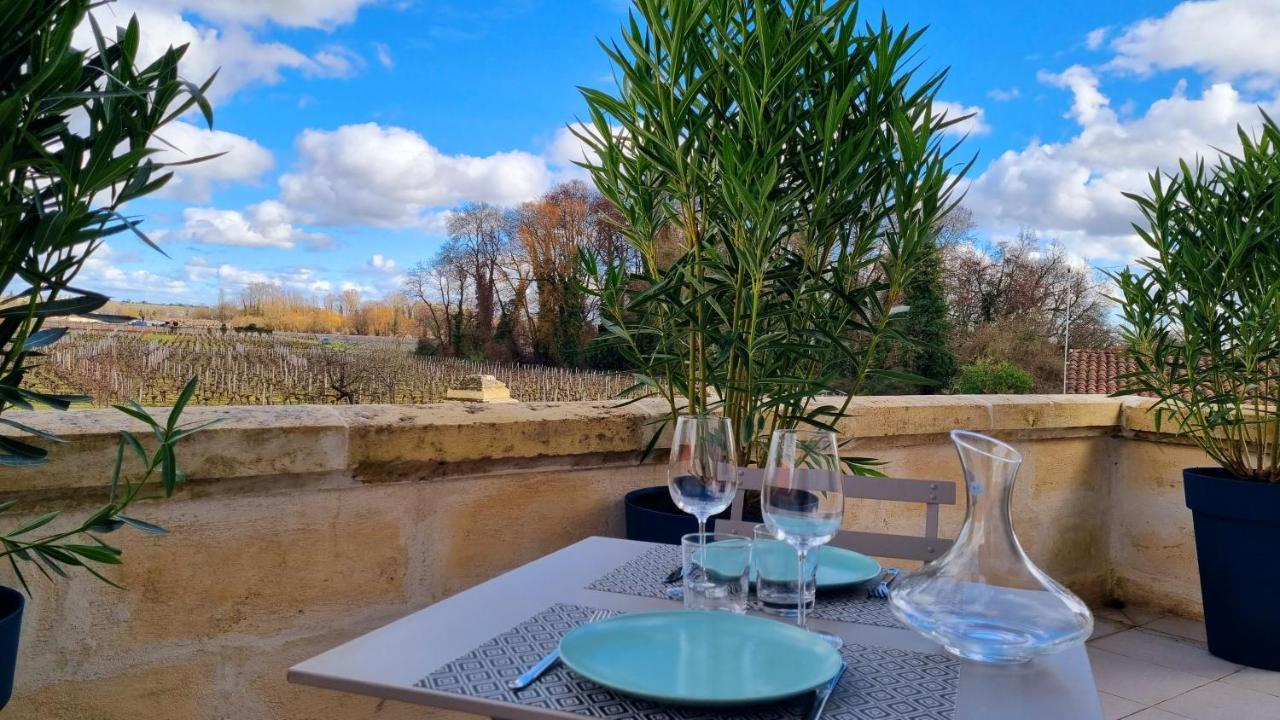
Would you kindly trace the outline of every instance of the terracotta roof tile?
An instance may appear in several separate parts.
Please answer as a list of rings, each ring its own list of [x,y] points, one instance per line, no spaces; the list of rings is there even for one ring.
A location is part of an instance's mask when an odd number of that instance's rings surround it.
[[[1120,388],[1120,382],[1116,379],[1120,375],[1132,371],[1136,368],[1123,349],[1112,349],[1108,350],[1070,350],[1067,372],[1067,392],[1074,394],[1112,394]]]

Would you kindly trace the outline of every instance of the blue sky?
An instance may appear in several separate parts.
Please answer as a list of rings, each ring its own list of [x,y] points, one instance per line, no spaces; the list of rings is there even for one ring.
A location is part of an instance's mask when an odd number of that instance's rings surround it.
[[[216,132],[181,124],[165,135],[192,155],[227,149],[224,159],[183,171],[165,196],[133,205],[171,258],[118,238],[87,268],[87,283],[122,298],[199,303],[215,300],[221,286],[232,298],[246,282],[267,281],[317,296],[352,286],[373,297],[397,288],[404,270],[431,256],[440,243],[443,212],[463,201],[519,203],[575,172],[569,162],[580,150],[563,128],[583,112],[577,85],[609,85],[609,66],[595,39],[615,35],[628,7],[618,0],[496,0],[486,3],[421,0],[118,0],[110,11],[119,23],[133,11],[141,18],[145,48],[193,40],[188,73],[193,79],[223,67],[215,92]],[[864,3],[863,16],[874,20],[885,6],[893,24],[928,25],[921,59],[931,68],[952,68],[941,97],[951,108],[977,113],[964,148],[978,155],[967,198],[984,238],[999,239],[1027,226],[1058,240],[1084,262],[1107,268],[1125,263],[1141,250],[1127,226],[1133,210],[1119,192],[1140,189],[1147,171],[1232,142],[1235,123],[1255,124],[1257,106],[1275,109],[1280,78],[1280,55],[1271,39],[1280,31],[1280,4],[1270,0],[1072,2],[894,0]]]

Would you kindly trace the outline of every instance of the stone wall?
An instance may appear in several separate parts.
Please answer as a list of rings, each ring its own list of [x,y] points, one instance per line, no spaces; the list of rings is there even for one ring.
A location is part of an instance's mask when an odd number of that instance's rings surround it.
[[[4,718],[280,718],[421,718],[424,709],[289,685],[284,680],[289,665],[587,535],[622,535],[621,495],[633,488],[665,482],[665,470],[658,462],[638,463],[657,408],[643,403],[619,409],[604,402],[502,405],[191,408],[187,420],[223,417],[224,422],[190,439],[180,455],[191,480],[172,501],[144,503],[135,514],[170,528],[172,534],[152,537],[121,530],[112,539],[126,551],[126,563],[111,576],[128,589],[120,592],[86,577],[51,583],[38,579],[24,622],[18,688]],[[1015,498],[1016,524],[1023,543],[1036,563],[1092,601],[1129,600],[1195,616],[1200,610],[1189,515],[1182,503],[1179,467],[1206,462],[1197,451],[1156,434],[1134,401],[1084,396],[858,398],[841,431],[860,440],[854,451],[884,459],[891,475],[956,480],[960,470],[945,433],[956,426],[991,432],[1020,446],[1026,457]],[[67,437],[43,469],[0,471],[0,494],[18,497],[30,514],[69,504],[82,509],[101,499],[114,455],[116,431],[141,428],[111,410],[30,414],[29,422]],[[923,507],[867,502],[849,503],[849,526],[918,534],[923,527]],[[962,504],[943,511],[942,534],[953,537],[964,517]]]

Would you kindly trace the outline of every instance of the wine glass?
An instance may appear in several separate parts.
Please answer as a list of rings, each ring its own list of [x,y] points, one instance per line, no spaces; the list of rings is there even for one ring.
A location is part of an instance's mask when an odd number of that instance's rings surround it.
[[[706,523],[708,518],[727,509],[735,496],[739,482],[736,470],[734,438],[730,419],[718,416],[697,415],[677,417],[671,448],[668,470],[668,486],[672,499],[680,509],[693,515],[698,519],[699,545],[705,545]]]
[[[798,557],[798,587],[803,588],[806,580],[804,571],[808,552],[832,540],[841,527],[844,510],[843,484],[836,438],[829,430],[780,429],[773,432],[763,481],[761,501],[764,521],[773,534],[795,547]],[[799,593],[798,626],[808,631],[806,610],[803,593]],[[842,639],[829,633],[813,631],[838,649],[842,643]]]

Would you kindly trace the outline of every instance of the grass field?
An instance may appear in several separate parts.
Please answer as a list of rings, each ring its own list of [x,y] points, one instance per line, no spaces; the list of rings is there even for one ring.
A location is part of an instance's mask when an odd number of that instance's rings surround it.
[[[198,374],[201,382],[193,404],[420,403],[444,401],[446,391],[467,375],[491,374],[507,384],[514,398],[523,401],[601,400],[614,398],[633,381],[627,374],[578,371],[556,368],[419,357],[412,353],[412,339],[328,337],[296,334],[261,336],[186,330],[165,331],[154,328],[75,328],[49,349],[27,376],[34,389],[90,395],[95,405],[106,405],[132,399],[145,405],[170,405],[187,379]]]

